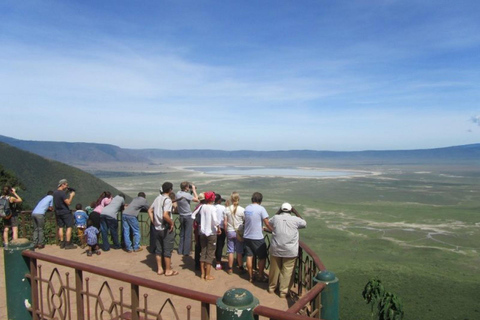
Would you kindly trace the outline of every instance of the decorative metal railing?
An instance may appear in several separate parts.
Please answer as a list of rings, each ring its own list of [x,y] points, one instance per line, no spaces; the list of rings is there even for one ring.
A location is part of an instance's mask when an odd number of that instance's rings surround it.
[[[30,259],[30,273],[27,277],[31,280],[32,294],[32,305],[29,309],[32,313],[34,319],[77,319],[81,320],[88,319],[197,319],[207,320],[215,318],[211,306],[215,306],[218,296],[185,288],[178,287],[123,273],[32,251],[26,250],[21,254]],[[318,284],[288,310],[284,311],[260,305],[254,309],[254,314],[258,317],[265,317],[271,319],[304,320],[311,316],[318,317],[319,313],[318,296],[323,286]],[[62,275],[59,269],[70,268]],[[42,266],[41,262],[46,262],[47,266]]]

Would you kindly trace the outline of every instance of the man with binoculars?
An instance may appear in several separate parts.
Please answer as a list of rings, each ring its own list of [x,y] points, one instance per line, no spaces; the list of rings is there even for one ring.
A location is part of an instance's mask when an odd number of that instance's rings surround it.
[[[75,223],[74,217],[69,208],[75,195],[75,190],[68,187],[68,182],[65,178],[59,181],[57,189],[53,194],[53,199],[56,217],[58,228],[58,235],[60,242],[60,248],[71,249],[75,249],[77,246],[72,243],[72,228]],[[64,227],[66,227],[66,241],[64,241]],[[68,197],[66,190],[70,191],[69,192]]]

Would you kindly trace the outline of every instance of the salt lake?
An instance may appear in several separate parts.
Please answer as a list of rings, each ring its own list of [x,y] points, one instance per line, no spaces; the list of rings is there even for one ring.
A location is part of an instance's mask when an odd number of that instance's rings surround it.
[[[339,170],[317,169],[289,168],[260,167],[246,166],[209,166],[211,167],[204,166],[200,167],[186,167],[185,169],[191,170],[208,174],[223,175],[259,176],[282,177],[310,177],[314,178],[325,177],[345,177],[358,176],[368,174],[371,172],[355,171],[343,171]]]

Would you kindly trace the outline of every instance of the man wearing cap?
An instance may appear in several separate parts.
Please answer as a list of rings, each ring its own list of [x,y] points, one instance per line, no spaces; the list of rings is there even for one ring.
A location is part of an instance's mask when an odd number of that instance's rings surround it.
[[[69,204],[70,205],[75,195],[75,191],[71,190],[67,198],[66,190],[68,189],[68,181],[65,179],[61,179],[58,184],[57,190],[54,191],[53,196],[53,200],[55,209],[56,219],[58,227],[58,235],[60,242],[60,248],[70,249],[74,249],[77,247],[71,242],[72,232],[72,228],[75,222],[74,217],[69,208]],[[64,233],[63,228],[66,227],[66,241],[64,241]]]
[[[188,181],[184,181],[179,185],[181,190],[176,193],[177,205],[177,210],[179,214],[180,228],[180,238],[178,248],[178,254],[183,255],[189,255],[191,250],[193,223],[191,207],[191,201],[195,202],[199,202],[195,186]],[[189,191],[191,185],[192,195]]]
[[[222,198],[220,194],[216,193],[215,196],[215,204],[217,219],[219,222],[220,233],[217,236],[216,250],[215,253],[216,265],[215,270],[221,270],[222,268],[221,260],[226,237],[226,233],[224,228],[225,222],[224,224],[225,218],[225,206],[221,204],[226,200]]]
[[[157,275],[173,276],[178,275],[178,271],[172,269],[171,264],[171,257],[173,249],[175,236],[174,225],[171,214],[172,210],[172,201],[168,195],[172,192],[173,186],[169,181],[162,184],[162,193],[154,201],[148,210],[148,213],[151,221],[152,221],[156,231],[156,248],[155,250],[157,266]]]
[[[201,278],[205,280],[214,280],[215,278],[210,275],[212,265],[215,258],[215,252],[217,236],[220,232],[219,226],[219,222],[217,219],[217,215],[216,210],[213,204],[215,200],[215,192],[209,191],[204,193],[206,203],[200,208],[199,213],[201,218],[200,225],[200,241],[201,249],[200,260]]]
[[[299,239],[299,234],[298,229],[306,228],[306,222],[295,209],[288,203],[283,203],[281,207],[273,217],[269,221],[271,227],[273,228],[270,247],[270,257],[269,284],[268,293],[274,293],[277,287],[279,288],[279,294],[281,298],[285,298],[288,294],[292,283],[292,276],[295,265],[295,261],[298,255]],[[292,212],[296,216],[291,216]]]
[[[267,282],[268,280],[264,273],[267,255],[268,254],[263,232],[263,223],[269,231],[273,230],[269,223],[268,214],[264,207],[261,204],[264,196],[258,192],[254,192],[251,199],[252,203],[246,207],[244,212],[245,216],[244,229],[244,241],[246,260],[246,264],[250,278],[250,282],[253,282],[253,256],[258,257],[258,280],[262,282]]]

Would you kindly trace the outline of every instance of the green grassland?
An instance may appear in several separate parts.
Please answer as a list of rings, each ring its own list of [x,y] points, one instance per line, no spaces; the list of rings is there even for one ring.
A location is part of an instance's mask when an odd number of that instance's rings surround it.
[[[362,299],[361,294],[364,285],[371,277],[380,277],[388,290],[403,298],[405,308],[405,319],[480,319],[480,167],[446,165],[442,167],[411,166],[364,166],[360,169],[379,171],[383,174],[353,178],[323,179],[272,178],[264,177],[232,177],[206,175],[185,171],[159,170],[160,174],[143,174],[124,176],[104,175],[103,180],[134,197],[138,191],[145,191],[150,202],[155,198],[163,181],[173,181],[176,191],[182,180],[194,181],[200,191],[214,190],[226,197],[234,190],[240,192],[242,205],[246,207],[253,191],[261,191],[264,196],[263,204],[271,216],[284,201],[292,203],[304,216],[308,223],[307,229],[301,231],[301,238],[317,253],[328,269],[337,274],[341,284],[341,319],[370,319],[369,308]]]

